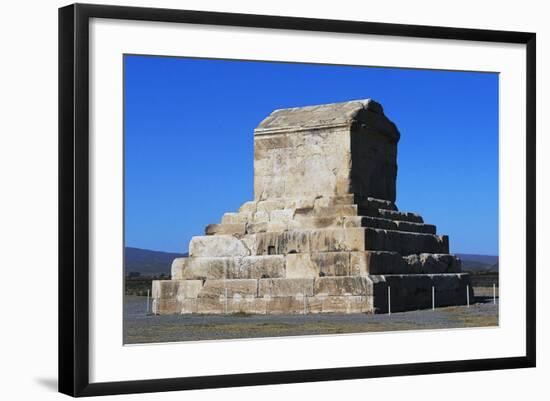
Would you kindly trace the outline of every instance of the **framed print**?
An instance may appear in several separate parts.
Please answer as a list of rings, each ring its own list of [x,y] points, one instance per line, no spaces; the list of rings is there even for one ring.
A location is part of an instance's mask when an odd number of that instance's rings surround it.
[[[535,33],[177,10],[76,4],[59,9],[59,390],[73,396],[83,396],[533,367],[535,363]]]

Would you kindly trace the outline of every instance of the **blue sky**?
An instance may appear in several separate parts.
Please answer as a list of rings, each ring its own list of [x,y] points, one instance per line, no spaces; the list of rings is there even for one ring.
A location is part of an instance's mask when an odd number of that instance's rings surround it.
[[[125,246],[176,252],[187,252],[188,243],[193,235],[202,235],[207,224],[218,222],[224,212],[237,210],[242,203],[253,198],[253,128],[274,109],[370,98],[382,103],[386,115],[396,124],[401,133],[398,152],[397,204],[400,210],[419,212],[426,222],[437,225],[439,233],[450,235],[451,252],[498,255],[498,74],[266,62],[234,61],[126,55],[124,59],[125,87]]]

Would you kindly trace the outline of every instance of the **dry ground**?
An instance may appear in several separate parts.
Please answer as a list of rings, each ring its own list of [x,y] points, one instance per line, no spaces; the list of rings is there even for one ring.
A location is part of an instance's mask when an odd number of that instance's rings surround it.
[[[469,307],[463,306],[439,308],[432,310],[424,310],[378,315],[358,314],[264,315],[180,315],[162,316],[146,315],[146,297],[132,296],[125,296],[124,344],[138,344],[142,343],[229,339],[349,333],[407,330],[438,329],[498,326],[498,304],[493,304],[492,289],[476,299],[476,303]]]

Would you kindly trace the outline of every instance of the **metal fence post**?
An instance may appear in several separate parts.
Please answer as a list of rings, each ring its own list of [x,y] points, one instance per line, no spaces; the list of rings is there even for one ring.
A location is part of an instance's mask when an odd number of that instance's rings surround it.
[[[388,315],[391,315],[391,288],[392,287],[388,286]]]

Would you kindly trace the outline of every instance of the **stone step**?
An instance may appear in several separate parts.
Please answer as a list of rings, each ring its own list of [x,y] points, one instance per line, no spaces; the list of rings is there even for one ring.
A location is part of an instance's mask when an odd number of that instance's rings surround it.
[[[401,221],[369,216],[349,216],[342,219],[342,223],[343,227],[359,227],[374,228],[408,232],[430,234],[436,234],[436,228],[434,225],[422,223],[416,223],[405,221]]]
[[[266,256],[224,257],[187,257],[174,259],[171,268],[171,274],[172,280],[204,280],[211,279],[215,280],[234,279],[282,278],[286,276],[286,260],[284,255],[268,255]]]
[[[309,278],[343,276],[364,276],[370,274],[416,274],[461,273],[461,261],[453,255],[447,254],[425,254],[402,256],[396,252],[378,251],[370,251],[352,252],[323,252],[237,257],[188,257],[175,259],[172,264],[172,280],[217,280],[275,278]]]
[[[365,228],[365,246],[364,250],[381,251],[390,251],[397,252],[403,256],[422,253],[443,254],[449,253],[449,249],[448,236],[444,235],[440,236],[431,234],[415,233],[400,231],[379,229],[369,228]]]
[[[292,253],[331,252],[344,251],[362,251],[366,250],[379,251],[390,251],[397,252],[404,256],[413,254],[426,253],[449,253],[448,236],[371,228],[323,228],[321,229],[297,230],[278,232],[265,232],[247,235],[240,237],[229,235],[197,236],[192,238],[189,247],[189,254],[193,257],[241,257],[259,255],[284,255]]]
[[[327,228],[325,229],[297,230],[282,232],[270,232],[248,235],[242,238],[243,242],[249,250],[251,255],[288,254],[296,254],[316,252],[359,251],[365,250],[365,228]]]
[[[436,227],[430,224],[409,222],[369,216],[357,216],[353,215],[343,216],[327,216],[321,217],[314,215],[297,215],[295,219],[283,217],[256,223],[233,223],[211,224],[205,228],[205,235],[216,235],[225,234],[241,236],[247,234],[253,234],[263,232],[280,232],[295,229],[343,228],[361,228],[359,227],[386,229],[391,230],[430,234],[436,234]]]
[[[410,274],[408,275],[383,275],[324,277],[312,279],[289,279],[283,278],[216,280],[181,280],[153,281],[153,312],[157,314],[192,313],[211,313],[218,314],[242,312],[264,314],[298,314],[330,312],[337,313],[388,313],[388,296],[391,304],[391,311],[395,312],[432,307],[432,287],[434,291],[434,302],[436,307],[466,304],[468,295],[473,300],[473,289],[469,287],[469,274]]]
[[[439,307],[459,305],[466,305],[469,296],[470,303],[474,301],[474,293],[467,273],[452,274],[382,275],[369,275],[373,283],[373,313],[388,313],[388,303],[391,304],[391,312],[396,312],[420,309],[432,308],[432,286],[434,291],[434,301],[435,307]],[[388,301],[388,293],[390,298],[390,303]]]
[[[362,275],[367,274],[375,275],[388,274],[429,274],[452,273],[461,273],[462,269],[461,260],[455,256],[450,254],[434,254],[426,253],[403,256],[396,252],[376,251],[366,251],[361,253],[354,253],[351,257],[352,265],[351,272]]]
[[[415,223],[424,223],[423,218],[419,215],[415,213],[407,212],[403,212],[392,210],[384,209],[380,209],[358,208],[358,214],[373,217],[383,218],[397,221],[401,221]]]

